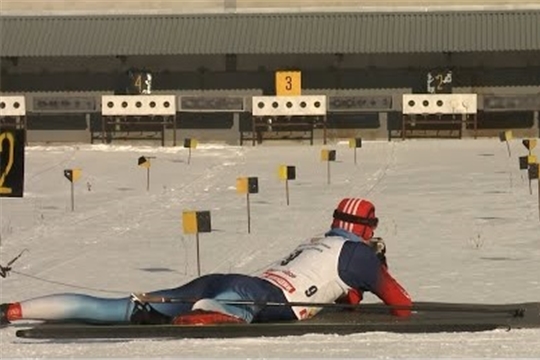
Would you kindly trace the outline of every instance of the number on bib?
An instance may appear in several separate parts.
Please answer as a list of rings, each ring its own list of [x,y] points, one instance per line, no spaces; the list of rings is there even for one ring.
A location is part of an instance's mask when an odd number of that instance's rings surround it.
[[[281,261],[280,265],[282,266],[286,266],[288,264],[302,253],[303,250],[296,250],[292,252],[288,257]]]
[[[311,285],[305,292],[305,295],[308,297],[310,297],[314,295],[317,291],[318,289],[315,285]]]

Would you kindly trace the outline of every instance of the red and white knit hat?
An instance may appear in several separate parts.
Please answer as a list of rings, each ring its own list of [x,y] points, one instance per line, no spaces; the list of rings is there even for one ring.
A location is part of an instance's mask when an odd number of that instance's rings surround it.
[[[333,220],[331,228],[340,228],[350,232],[360,237],[365,240],[371,239],[378,224],[378,219],[375,215],[375,207],[370,201],[358,198],[346,198],[341,200],[333,214]]]

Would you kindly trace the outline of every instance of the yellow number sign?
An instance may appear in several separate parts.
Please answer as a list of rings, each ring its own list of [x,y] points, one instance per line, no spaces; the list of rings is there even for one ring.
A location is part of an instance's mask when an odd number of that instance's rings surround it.
[[[0,129],[0,197],[23,197],[24,179],[24,174],[25,130],[16,130]]]
[[[7,141],[9,146],[7,160],[7,164],[1,169],[0,180],[0,193],[5,194],[11,194],[13,190],[9,187],[5,187],[6,178],[10,171],[13,165],[14,161],[14,155],[15,141],[13,135],[10,133],[2,133],[0,136],[0,155],[2,151],[2,143],[5,139]]]
[[[276,96],[296,96],[301,95],[301,71],[277,71],[276,74],[275,84],[276,86]]]

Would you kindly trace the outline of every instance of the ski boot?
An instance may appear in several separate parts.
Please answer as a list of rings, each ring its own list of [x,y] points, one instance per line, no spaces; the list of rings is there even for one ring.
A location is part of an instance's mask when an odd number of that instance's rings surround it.
[[[0,304],[0,327],[3,327],[9,325],[10,323],[7,318],[8,310],[10,304],[6,303],[2,304]]]
[[[10,324],[12,320],[17,320],[22,318],[22,312],[20,303],[16,302],[17,303],[8,303],[0,304],[0,327],[6,326]]]
[[[236,323],[240,324],[242,323],[246,323],[244,320],[234,316],[222,313],[215,311],[209,311],[197,309],[190,312],[186,314],[180,315],[174,318],[172,322],[175,325],[206,325],[232,323]]]
[[[130,317],[130,323],[138,325],[153,325],[170,324],[172,319],[172,318],[159,312],[153,308],[150,304],[143,302],[139,299],[136,296],[132,295],[131,300],[134,304],[134,308],[132,313]]]

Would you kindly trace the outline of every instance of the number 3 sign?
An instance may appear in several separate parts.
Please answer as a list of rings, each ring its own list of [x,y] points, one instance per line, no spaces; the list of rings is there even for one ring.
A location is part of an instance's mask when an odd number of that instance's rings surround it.
[[[301,95],[301,71],[277,71],[275,80],[276,84],[276,96],[297,96]]]
[[[24,155],[25,151],[24,130],[14,130],[0,129],[0,197],[23,197],[24,173]]]

